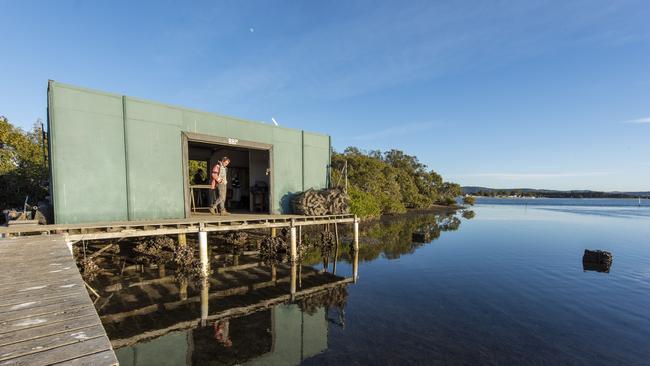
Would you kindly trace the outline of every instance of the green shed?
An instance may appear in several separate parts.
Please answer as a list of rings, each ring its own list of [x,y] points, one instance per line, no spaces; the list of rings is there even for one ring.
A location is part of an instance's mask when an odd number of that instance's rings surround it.
[[[200,175],[192,176],[199,168],[207,172],[223,155],[230,158],[228,192],[228,203],[232,212],[291,213],[290,202],[292,194],[311,188],[321,189],[327,187],[331,139],[326,135],[233,118],[135,98],[88,89],[50,81],[48,87],[48,123],[51,177],[50,182],[55,224],[64,224],[97,222],[188,218],[208,205],[209,197]]]

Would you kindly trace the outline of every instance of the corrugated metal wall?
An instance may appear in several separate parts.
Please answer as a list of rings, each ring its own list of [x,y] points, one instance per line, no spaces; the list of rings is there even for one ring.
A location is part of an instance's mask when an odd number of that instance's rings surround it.
[[[310,188],[324,188],[327,184],[327,167],[329,163],[329,136],[231,118],[133,98],[86,89],[51,81],[48,88],[48,111],[52,172],[52,188],[56,223],[70,223],[175,218],[185,218],[182,131],[250,141],[273,145],[273,207],[275,213],[289,213],[289,195]]]

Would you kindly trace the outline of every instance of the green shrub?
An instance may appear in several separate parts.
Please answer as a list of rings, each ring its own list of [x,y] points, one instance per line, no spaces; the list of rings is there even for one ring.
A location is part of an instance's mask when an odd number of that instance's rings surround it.
[[[476,200],[474,196],[466,196],[463,198],[463,202],[466,204],[474,206],[473,205],[475,204]]]
[[[402,203],[398,196],[391,195],[387,195],[383,194],[384,195],[379,195],[379,200],[382,213],[387,214],[397,214],[406,212],[406,208],[403,202]]]
[[[45,161],[46,152],[43,148],[44,138],[40,124],[36,123],[31,131],[26,131],[14,126],[4,117],[0,115],[0,209],[11,208],[22,208],[26,197],[29,196],[29,204],[36,204],[40,200],[44,199],[47,194],[47,185],[48,170]]]
[[[370,218],[379,217],[382,212],[380,202],[377,197],[369,193],[363,191],[354,186],[349,188],[350,204],[351,213],[352,213],[362,218]]]
[[[461,195],[460,185],[444,181],[441,175],[429,169],[414,156],[408,155],[398,150],[393,150],[382,152],[377,150],[365,152],[353,147],[349,147],[342,153],[333,153],[331,159],[331,177],[333,186],[344,186],[345,182],[344,168],[347,167],[347,177],[348,187],[355,187],[356,202],[352,203],[353,209],[365,216],[377,216],[381,214],[395,214],[405,212],[407,208],[426,208],[431,207],[435,204],[450,205],[456,205],[456,197]],[[376,214],[377,206],[380,212]]]

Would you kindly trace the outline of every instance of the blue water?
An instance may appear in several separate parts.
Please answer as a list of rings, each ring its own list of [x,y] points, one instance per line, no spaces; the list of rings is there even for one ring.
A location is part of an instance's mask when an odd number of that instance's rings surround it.
[[[495,206],[499,205],[518,206],[528,207],[560,212],[565,212],[586,215],[593,215],[623,217],[650,217],[650,199],[608,199],[564,199],[548,198],[526,199],[496,198],[487,198],[477,197],[477,204],[481,206]]]
[[[639,215],[619,215],[620,204],[610,206],[589,200],[590,208],[599,207],[597,215],[573,202],[563,202],[554,206],[547,201],[543,206],[485,203],[475,206],[475,219],[463,221],[458,231],[445,233],[437,240],[395,260],[381,258],[361,265],[359,282],[350,289],[346,329],[330,328],[328,351],[308,360],[307,364],[443,364],[466,365],[650,365],[650,221],[644,208]],[[584,271],[581,260],[584,249],[601,249],[613,252],[614,260],[609,273]]]
[[[110,333],[135,325],[152,327],[153,336],[117,350],[121,363],[134,365],[173,364],[162,360],[186,360],[190,364],[241,364],[383,365],[650,365],[650,206],[636,207],[633,200],[506,200],[479,199],[471,214],[442,215],[420,214],[393,217],[363,224],[357,282],[346,285],[343,291],[271,305],[228,320],[228,344],[223,339],[224,320],[192,325],[189,330],[167,333],[156,329],[176,322],[168,318],[173,310],[187,318],[199,318],[199,303],[187,308],[166,305],[147,322],[141,317],[126,318],[120,323],[105,323]],[[324,264],[310,264],[317,272],[298,282],[298,291],[309,289],[310,283],[318,284],[353,275],[353,252],[339,254],[336,276],[322,271]],[[610,250],[614,259],[608,273],[583,268],[582,256],[585,249]],[[254,281],[254,274],[268,278],[265,267],[256,267],[246,272],[216,273],[210,281],[228,287],[227,281]],[[253,302],[250,295],[231,299],[220,297],[210,301],[209,315],[218,317],[218,311]],[[289,291],[288,282],[280,281],[274,286],[252,291],[257,297],[270,298]],[[144,292],[177,296],[174,289],[168,285]],[[423,244],[412,241],[412,232],[431,234],[431,239]],[[135,293],[113,296],[121,306],[135,300]],[[341,228],[343,242],[349,241],[348,228]]]
[[[650,199],[645,198],[639,199],[635,198],[631,199],[588,198],[581,199],[565,198],[502,198],[476,197],[477,204],[482,205],[520,205],[543,206],[574,206],[597,207],[638,207],[638,206],[650,208]]]

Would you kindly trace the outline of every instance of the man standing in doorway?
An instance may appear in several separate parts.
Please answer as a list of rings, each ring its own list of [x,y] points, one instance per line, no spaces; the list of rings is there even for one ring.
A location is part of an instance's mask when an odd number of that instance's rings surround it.
[[[229,213],[225,210],[225,206],[227,189],[227,167],[230,161],[229,157],[224,157],[212,168],[211,177],[211,191],[213,204],[209,211],[213,214],[217,214],[217,210],[222,215],[228,215]],[[217,190],[218,192],[218,198],[217,195]]]

